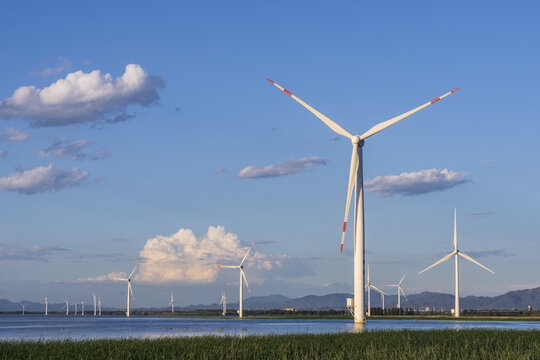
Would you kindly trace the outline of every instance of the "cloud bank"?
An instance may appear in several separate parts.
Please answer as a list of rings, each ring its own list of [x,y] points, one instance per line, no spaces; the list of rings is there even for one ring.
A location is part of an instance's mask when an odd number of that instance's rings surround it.
[[[24,170],[20,172],[13,173],[5,177],[0,177],[0,192],[7,191],[15,191],[24,194],[32,194],[49,191],[56,191],[68,187],[78,185],[88,177],[88,172],[81,172],[76,168],[66,171],[54,168],[49,164],[48,166],[38,167],[37,168]]]
[[[110,155],[103,147],[91,153],[87,153],[83,151],[85,147],[93,143],[89,140],[83,139],[76,140],[70,143],[68,139],[60,139],[41,151],[40,152],[40,156],[45,156],[52,155],[57,157],[62,156],[66,156],[70,157],[72,161],[84,160],[85,159],[95,160],[104,159],[110,157]]]
[[[115,281],[119,281],[113,279],[117,278],[121,278],[125,279],[128,275],[124,272],[112,272],[111,274],[94,277],[82,278],[77,279],[77,282],[98,282]]]
[[[364,184],[366,191],[376,193],[384,197],[392,196],[396,194],[407,195],[407,196],[424,194],[432,192],[445,190],[470,181],[467,173],[460,173],[446,169],[442,170],[436,169],[422,170],[417,172],[403,173],[396,175],[379,176],[366,181]]]
[[[35,245],[30,247],[16,246],[4,244],[0,244],[0,260],[27,260],[42,261],[46,262],[49,261],[48,257],[55,254],[69,252],[68,249],[52,246],[43,246]]]
[[[289,175],[308,170],[309,169],[316,165],[325,165],[328,160],[318,157],[295,159],[282,162],[274,165],[262,166],[249,166],[242,169],[238,172],[237,177],[240,178],[252,179],[274,177]]]
[[[97,122],[113,122],[125,120],[131,116],[125,113],[126,107],[130,105],[148,106],[160,99],[157,89],[164,87],[164,80],[160,77],[148,75],[139,64],[128,64],[122,77],[114,79],[110,74],[102,74],[98,69],[88,73],[76,71],[48,86],[40,89],[33,85],[20,87],[16,89],[11,97],[0,102],[0,118],[9,119],[15,117],[21,117],[29,120],[32,126],[38,127],[45,126],[58,126]]]

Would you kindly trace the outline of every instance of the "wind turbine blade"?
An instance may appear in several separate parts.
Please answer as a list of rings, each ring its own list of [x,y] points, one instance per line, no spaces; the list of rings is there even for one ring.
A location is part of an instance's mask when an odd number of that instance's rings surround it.
[[[454,220],[454,251],[456,251],[458,250],[457,245],[457,212],[455,207]]]
[[[408,271],[408,269],[404,274],[403,276],[398,284],[398,285],[402,285],[401,284],[403,281]]]
[[[437,265],[451,258],[455,253],[453,252],[449,254],[441,259],[430,266],[419,272],[418,275]]]
[[[382,286],[392,287],[396,287],[399,285],[395,284],[397,285],[384,285]]]
[[[254,242],[253,240],[245,255],[242,261],[241,262],[240,266],[242,266],[248,256],[251,249],[254,243]]]
[[[485,266],[481,264],[469,256],[461,252],[460,252],[457,254],[468,260],[483,268],[492,273],[494,274],[496,273]]]
[[[282,87],[270,79],[266,79],[270,82],[295,100],[311,112],[321,120],[329,127],[335,132],[350,139],[353,137],[349,132],[333,121],[300,99],[287,90]]]
[[[377,291],[382,294],[386,294],[384,292],[373,285],[370,286]]]
[[[357,151],[358,147],[357,143],[353,144],[353,149],[350,166],[350,172],[349,179],[347,196],[345,214],[343,228],[342,239],[341,244],[340,253],[342,253],[346,231],[347,223],[349,212],[352,193],[356,180],[357,172],[359,164],[358,152]]]
[[[128,287],[131,294],[133,301],[134,299],[134,295],[132,289],[131,283],[129,281],[128,283]]]
[[[239,266],[230,266],[216,265],[216,267],[225,268],[231,268],[236,269],[241,267]]]
[[[457,88],[433,100],[422,105],[403,114],[383,122],[376,125],[360,136],[360,139],[365,139],[381,131],[390,126],[411,115],[442,99],[447,96],[458,90],[460,88]]]
[[[408,300],[402,288],[400,286],[399,288],[406,301],[408,302]]]
[[[137,263],[128,277],[129,280],[137,268],[139,264]]]
[[[129,279],[119,278],[111,278],[111,280],[118,281],[126,281]]]
[[[247,281],[247,279],[245,275],[245,273],[241,268],[242,276],[247,287],[250,294],[251,294],[251,291]]]

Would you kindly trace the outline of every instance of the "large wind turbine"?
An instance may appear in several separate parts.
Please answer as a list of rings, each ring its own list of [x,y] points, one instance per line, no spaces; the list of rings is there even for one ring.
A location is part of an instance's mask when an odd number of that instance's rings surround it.
[[[125,278],[113,278],[113,280],[122,281],[126,281],[127,283],[127,301],[126,316],[129,317],[130,315],[130,294],[133,299],[135,298],[134,297],[131,284],[131,278],[134,273],[136,270],[139,264],[137,263],[128,277],[124,279]]]
[[[226,314],[226,295],[223,289],[222,290],[222,294],[221,299],[219,304],[222,305],[222,315],[225,316]]]
[[[478,262],[469,256],[463,253],[458,250],[457,241],[457,212],[455,207],[454,218],[454,251],[441,259],[432,265],[421,271],[417,274],[420,274],[433,267],[449,259],[454,256],[455,258],[455,300],[454,317],[460,317],[459,296],[459,271],[458,260],[459,256],[460,256],[470,261],[492,273],[495,274],[493,271]]]
[[[267,80],[291,97],[311,112],[321,120],[336,133],[350,139],[353,145],[345,213],[342,235],[341,250],[342,252],[344,241],[353,186],[356,188],[355,197],[355,211],[356,217],[355,221],[354,250],[354,323],[365,323],[364,294],[364,247],[365,243],[363,185],[363,174],[362,151],[364,140],[405,118],[417,112],[434,103],[458,90],[457,88],[435,99],[409,111],[403,114],[380,123],[361,135],[353,135],[336,123],[273,81],[269,79]]]
[[[400,293],[403,294],[403,295],[407,301],[408,301],[406,296],[401,286],[402,283],[407,273],[407,271],[406,271],[398,284],[388,285],[384,285],[386,286],[393,287],[397,287],[398,304],[397,305],[398,308],[400,313],[401,313],[400,299]]]
[[[251,293],[245,274],[243,265],[245,261],[248,256],[251,249],[254,243],[254,241],[252,241],[252,242],[240,264],[241,265],[235,266],[231,266],[217,265],[217,267],[227,268],[238,269],[240,270],[240,274],[239,295],[239,318],[243,318],[243,283],[245,282],[246,285],[250,294],[252,294]]]
[[[170,304],[168,305],[171,305],[171,313],[174,313],[174,299],[172,290],[171,289],[171,293]]]

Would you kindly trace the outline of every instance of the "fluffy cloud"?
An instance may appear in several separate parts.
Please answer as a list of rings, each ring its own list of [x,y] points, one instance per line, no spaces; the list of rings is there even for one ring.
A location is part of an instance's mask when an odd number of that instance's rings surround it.
[[[29,169],[19,172],[13,173],[5,177],[0,177],[0,192],[7,191],[16,191],[25,194],[35,194],[35,193],[62,189],[66,187],[77,185],[81,183],[88,176],[88,172],[81,172],[76,168],[67,171],[53,168],[50,163],[48,166],[40,167]]]
[[[101,148],[91,153],[87,153],[82,150],[87,146],[93,143],[88,140],[84,139],[80,139],[72,142],[66,139],[62,139],[55,142],[40,152],[40,156],[46,156],[50,155],[57,156],[66,156],[70,157],[72,161],[82,160],[87,159],[93,160],[104,159],[110,157],[110,155],[105,149]]]
[[[171,282],[189,284],[205,284],[214,282],[217,278],[219,271],[232,272],[215,267],[215,265],[238,265],[247,251],[247,247],[242,247],[241,243],[236,234],[226,232],[223,226],[210,226],[206,234],[201,237],[197,237],[192,230],[183,228],[171,236],[157,236],[148,240],[140,254],[142,260],[135,279],[139,281],[158,283]],[[279,277],[283,270],[298,276],[312,275],[312,271],[303,263],[284,255],[271,256],[252,250],[245,264],[248,279],[261,283],[263,278],[274,277]],[[267,274],[270,270],[273,274],[260,276],[261,273]]]
[[[97,282],[116,281],[113,279],[118,278],[124,278],[124,280],[127,276],[128,275],[124,272],[112,272],[112,273],[105,275],[95,277],[81,278],[80,278],[76,281],[81,282]]]
[[[45,261],[45,262],[49,261],[48,257],[55,254],[69,252],[69,250],[64,248],[57,247],[51,246],[41,246],[37,245],[29,247],[17,246],[10,245],[4,244],[0,244],[0,260],[26,260]]]
[[[8,133],[4,134],[0,134],[0,140],[2,141],[15,142],[19,142],[24,141],[28,139],[28,133],[25,132],[21,130],[13,128],[8,128],[6,132]]]
[[[288,175],[307,170],[316,165],[325,165],[327,160],[319,157],[311,157],[307,158],[295,159],[282,162],[274,165],[260,166],[249,166],[240,170],[237,175],[238,178],[259,178],[276,177]]]
[[[114,79],[110,74],[102,74],[98,69],[88,73],[78,71],[71,73],[47,87],[41,89],[34,86],[23,86],[18,88],[11,97],[0,102],[0,118],[22,117],[30,120],[33,126],[58,126],[101,121],[122,121],[129,117],[125,112],[126,107],[133,104],[147,106],[160,99],[156,89],[164,87],[164,81],[161,77],[151,76],[144,71],[141,66],[134,64],[128,64],[122,77]]]
[[[460,173],[446,169],[442,170],[436,169],[422,170],[417,172],[403,173],[396,175],[379,176],[366,181],[364,185],[367,192],[375,192],[385,197],[397,194],[408,195],[416,195],[445,190],[469,181],[468,173]]]

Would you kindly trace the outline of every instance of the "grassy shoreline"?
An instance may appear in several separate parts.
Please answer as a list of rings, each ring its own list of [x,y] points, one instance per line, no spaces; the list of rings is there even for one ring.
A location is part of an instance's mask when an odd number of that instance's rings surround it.
[[[0,360],[17,359],[207,359],[410,359],[540,359],[540,331],[530,330],[485,330],[431,330],[368,331],[361,333],[347,333],[311,335],[303,334],[235,337],[220,337],[210,336],[187,338],[134,339],[70,341],[0,342]]]

